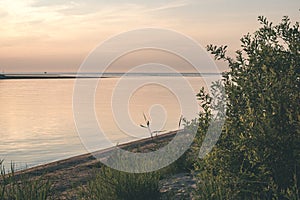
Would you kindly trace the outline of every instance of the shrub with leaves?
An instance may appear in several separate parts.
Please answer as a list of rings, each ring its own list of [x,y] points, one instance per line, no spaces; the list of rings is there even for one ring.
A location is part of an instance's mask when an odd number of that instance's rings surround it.
[[[292,25],[288,17],[284,17],[278,25],[274,25],[264,17],[258,17],[261,27],[253,35],[247,34],[241,40],[241,50],[236,51],[236,59],[228,57],[226,53],[227,46],[218,47],[211,45],[207,47],[217,60],[225,60],[231,69],[223,74],[227,106],[226,119],[220,139],[215,148],[204,160],[200,160],[196,166],[199,173],[199,187],[203,187],[200,182],[217,180],[213,184],[217,184],[223,195],[230,194],[231,199],[287,199],[291,196],[300,199],[298,194],[300,169],[300,97],[300,34],[298,22]],[[210,116],[202,116],[200,123],[205,128]],[[199,92],[199,98],[203,98],[207,94]],[[195,196],[201,196],[201,188]],[[210,177],[208,181],[205,177]],[[219,199],[213,197],[209,199]]]

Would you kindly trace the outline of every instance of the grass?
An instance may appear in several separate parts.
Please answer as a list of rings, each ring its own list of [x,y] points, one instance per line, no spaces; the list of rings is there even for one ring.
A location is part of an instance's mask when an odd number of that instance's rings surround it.
[[[81,187],[78,195],[80,199],[85,200],[95,200],[93,199],[104,200],[133,200],[146,199],[144,200],[160,199],[161,197],[159,179],[160,181],[160,173],[156,172],[137,174],[122,172],[103,166],[99,170],[95,171],[93,179],[85,186]]]
[[[30,175],[22,174],[16,174],[15,171],[14,166],[15,165],[11,164],[11,172],[7,174],[5,169],[3,165],[3,160],[1,160],[0,163],[0,170],[1,174],[0,183],[0,200],[36,200],[47,200],[51,193],[51,183],[48,181],[41,178],[43,177],[35,178],[28,176]]]

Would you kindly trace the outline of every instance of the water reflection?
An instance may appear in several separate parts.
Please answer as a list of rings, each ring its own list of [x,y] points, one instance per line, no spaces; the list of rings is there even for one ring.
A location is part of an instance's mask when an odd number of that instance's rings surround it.
[[[70,79],[49,79],[45,80],[41,79],[29,79],[25,80],[6,80],[0,81],[0,135],[1,139],[0,144],[0,159],[5,159],[6,168],[12,160],[18,167],[31,166],[68,157],[86,152],[77,134],[73,118],[72,107],[72,95],[74,84],[74,80]],[[165,88],[155,85],[151,85],[140,88],[133,94],[128,103],[128,110],[135,125],[137,127],[144,122],[143,113],[153,116],[153,126],[161,130],[173,130],[177,128],[178,121],[181,113],[178,106],[178,102],[172,93]],[[100,80],[95,99],[96,104],[95,106],[98,119],[101,123],[101,128],[107,133],[109,138],[116,142],[123,142],[138,137],[148,137],[147,131],[141,128],[139,133],[134,133],[130,136],[121,131],[114,121],[113,114],[111,111],[111,95],[118,78],[108,78]],[[189,77],[188,79],[195,90],[195,94],[203,84],[200,77]],[[162,113],[166,113],[167,119]],[[158,105],[163,105],[163,108]]]

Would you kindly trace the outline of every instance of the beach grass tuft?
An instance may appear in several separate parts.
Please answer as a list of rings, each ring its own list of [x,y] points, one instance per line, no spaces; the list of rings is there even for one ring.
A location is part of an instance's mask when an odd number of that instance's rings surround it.
[[[15,168],[13,163],[11,164],[11,168],[9,173],[7,173],[5,168],[3,165],[3,160],[0,160],[0,170],[1,174],[0,181],[0,200],[23,200],[27,199],[34,200],[46,200],[51,194],[51,189],[52,187],[50,181],[43,179],[43,176],[37,177],[32,177],[26,174],[20,173],[15,173]]]

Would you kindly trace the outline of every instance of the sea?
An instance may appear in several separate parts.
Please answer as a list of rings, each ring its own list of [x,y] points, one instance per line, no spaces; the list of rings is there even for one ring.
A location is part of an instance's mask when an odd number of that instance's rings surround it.
[[[199,113],[198,108],[191,107],[197,99],[196,95],[202,86],[208,88],[210,83],[220,77],[216,74],[207,74],[203,75],[191,74],[186,74],[182,76],[162,74],[134,74],[130,76],[117,73],[111,73],[104,76],[105,78],[96,78],[86,74],[80,77],[63,79],[59,78],[52,78],[0,79],[0,158],[3,162],[4,167],[8,169],[13,165],[18,170],[32,167],[86,153],[92,150],[98,150],[118,144],[149,137],[150,133],[147,127],[148,122],[153,134],[161,134],[182,128],[182,122],[179,126],[180,118],[184,113],[189,121]],[[91,80],[94,84],[97,79],[97,85],[93,95],[93,105],[87,105],[89,101],[81,100],[74,101],[74,95],[80,84],[86,84],[88,88]],[[92,109],[95,115],[96,121],[100,129],[91,129],[90,119],[85,119],[85,113],[79,113],[78,107]],[[183,109],[191,109],[190,114]],[[93,130],[96,134],[90,134]],[[92,141],[97,141],[96,145]]]

